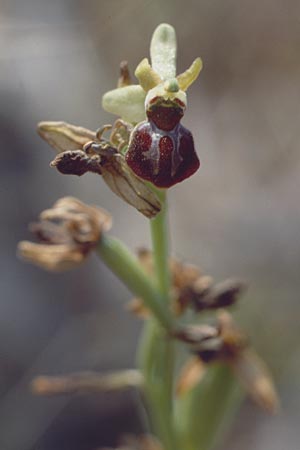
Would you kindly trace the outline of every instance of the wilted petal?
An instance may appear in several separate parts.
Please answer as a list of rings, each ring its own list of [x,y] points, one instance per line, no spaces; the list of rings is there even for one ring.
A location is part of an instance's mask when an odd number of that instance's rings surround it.
[[[195,350],[203,344],[204,342],[207,343],[212,341],[219,336],[219,332],[217,328],[206,324],[199,325],[188,325],[183,327],[179,329],[174,332],[174,336],[178,339],[186,343],[191,345]]]
[[[47,121],[43,121],[38,124],[37,129],[39,135],[50,145],[59,152],[62,152],[68,150],[75,150],[82,149],[85,144],[90,141],[96,139],[96,134],[92,131],[82,127],[73,125],[63,122]]]
[[[156,29],[153,34],[150,47],[151,63],[153,70],[158,73],[163,80],[167,80],[175,77],[176,73],[176,54],[177,50],[176,35],[174,28],[168,24],[160,24]]]
[[[57,245],[52,245],[38,244],[27,241],[21,241],[18,246],[18,253],[21,258],[28,262],[50,271],[63,271],[71,269],[75,267],[84,261],[86,257],[78,248],[63,244]]]
[[[120,117],[127,122],[133,123],[137,123],[143,121],[146,117],[145,110],[145,106],[144,106],[146,94],[142,87],[138,85],[132,85],[120,88],[109,91],[105,93],[102,99],[102,105],[103,109],[107,111]]]
[[[170,269],[172,274],[173,282],[176,288],[183,289],[192,285],[195,281],[199,279],[201,272],[199,268],[194,265],[186,263],[182,263],[182,262],[174,258],[170,259]]]
[[[238,280],[228,279],[214,285],[212,284],[212,280],[208,277],[200,277],[193,285],[189,293],[193,306],[196,311],[223,308],[233,305],[245,290],[245,283]]]
[[[51,167],[55,167],[57,170],[63,174],[82,176],[84,173],[91,172],[101,174],[100,159],[98,155],[91,156],[87,155],[84,151],[80,150],[70,150],[58,154],[54,160],[50,164]]]
[[[241,352],[232,362],[233,369],[250,396],[261,408],[272,414],[278,412],[279,406],[279,400],[270,374],[267,367],[261,358],[257,354],[250,350]]]
[[[134,174],[127,165],[122,154],[116,154],[102,162],[101,168],[103,179],[113,192],[129,204],[134,207],[144,215],[149,218],[155,217],[161,209],[161,204],[157,197],[149,187],[144,182],[134,175]]]
[[[88,255],[95,247],[101,238],[102,233],[108,230],[111,226],[111,216],[104,210],[97,207],[86,205],[75,198],[71,197],[64,197],[56,202],[52,208],[44,211],[40,214],[39,221],[31,226],[31,229],[37,238],[41,243],[34,243],[26,241],[20,242],[18,249],[19,255],[24,259],[47,270],[56,271],[61,271],[70,269],[76,266],[85,260]]]

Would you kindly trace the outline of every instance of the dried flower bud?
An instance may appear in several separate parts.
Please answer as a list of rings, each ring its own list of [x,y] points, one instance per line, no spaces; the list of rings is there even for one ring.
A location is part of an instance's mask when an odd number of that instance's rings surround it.
[[[41,213],[39,222],[31,225],[31,230],[41,243],[34,243],[26,241],[20,242],[18,248],[19,255],[24,259],[47,270],[54,271],[61,271],[70,269],[75,267],[84,261],[90,252],[97,244],[101,238],[102,233],[109,230],[111,226],[111,216],[105,211],[97,207],[87,205],[72,197],[64,197],[56,202],[52,208]]]
[[[58,169],[62,174],[73,175],[81,176],[88,172],[97,173],[101,175],[101,160],[99,155],[95,155],[91,156],[86,154],[83,150],[70,150],[58,154],[54,160],[49,165]]]
[[[118,82],[118,88],[120,88],[131,85],[132,83],[132,82],[128,66],[128,62],[126,61],[122,61],[120,64],[120,76]]]
[[[195,282],[184,291],[182,292],[182,296],[186,298],[185,303],[189,302],[195,310],[199,312],[205,310],[224,308],[233,305],[244,291],[246,286],[243,282],[229,279],[214,285],[213,286],[211,277],[199,277]]]
[[[172,275],[173,284],[178,290],[182,290],[192,285],[198,280],[203,278],[201,271],[198,267],[192,264],[182,262],[174,258],[170,259],[170,268]]]

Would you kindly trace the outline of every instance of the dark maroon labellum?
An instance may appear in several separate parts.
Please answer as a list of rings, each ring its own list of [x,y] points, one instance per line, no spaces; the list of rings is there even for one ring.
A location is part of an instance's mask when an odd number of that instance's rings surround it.
[[[151,182],[156,186],[162,188],[168,188],[189,177],[199,168],[200,164],[199,160],[195,151],[193,138],[191,132],[184,127],[179,122],[183,115],[183,109],[174,104],[171,106],[165,106],[161,104],[151,106],[147,112],[148,120],[137,125],[133,131],[126,156],[127,163],[136,175],[143,179]]]

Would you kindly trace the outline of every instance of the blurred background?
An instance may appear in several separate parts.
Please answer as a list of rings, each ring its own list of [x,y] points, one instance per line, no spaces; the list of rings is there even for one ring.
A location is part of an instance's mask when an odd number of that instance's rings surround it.
[[[54,155],[49,146],[36,135],[36,123],[41,120],[62,120],[94,129],[114,118],[101,110],[101,94],[115,87],[120,60],[127,59],[132,70],[148,54],[151,35],[158,23],[167,22],[176,27],[178,42],[178,72],[184,71],[198,54],[204,60],[204,70],[189,92],[189,107],[182,123],[193,132],[202,167],[195,176],[170,191],[170,221],[172,232],[172,250],[176,255],[200,266],[218,280],[232,275],[249,281],[249,290],[237,308],[237,314],[260,354],[268,363],[276,379],[282,402],[282,412],[272,419],[246,401],[221,449],[268,450],[299,450],[300,387],[299,312],[300,217],[299,204],[300,182],[299,124],[300,114],[300,3],[296,0],[184,0],[113,0],[109,1],[83,0],[0,0],[0,56],[1,234],[0,371],[0,450],[92,450],[115,443],[121,433],[141,430],[134,392],[116,396],[96,395],[54,398],[37,398],[30,393],[29,384],[33,376],[40,374],[59,374],[88,369],[105,370],[132,367],[141,324],[123,309],[131,295],[94,256],[82,267],[69,273],[53,275],[16,260],[17,241],[31,238],[26,226],[61,196],[73,195],[86,202],[101,205],[112,213],[114,221],[113,233],[133,248],[150,243],[147,220],[115,196],[97,176],[65,177],[48,167]]]

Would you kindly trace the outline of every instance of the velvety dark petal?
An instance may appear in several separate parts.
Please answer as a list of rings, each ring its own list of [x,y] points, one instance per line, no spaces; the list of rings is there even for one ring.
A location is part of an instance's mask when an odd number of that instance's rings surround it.
[[[180,124],[170,133],[159,130],[149,122],[143,122],[135,128],[126,155],[126,162],[136,175],[146,180],[151,182],[158,187],[164,188],[168,188],[187,178],[199,169],[200,163],[194,148],[194,144],[192,134]]]
[[[179,107],[164,107],[158,104],[151,107],[147,112],[147,117],[160,129],[165,131],[169,131],[173,130],[180,121],[183,116],[183,109]]]

